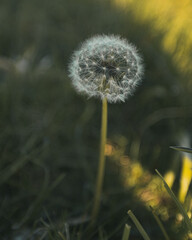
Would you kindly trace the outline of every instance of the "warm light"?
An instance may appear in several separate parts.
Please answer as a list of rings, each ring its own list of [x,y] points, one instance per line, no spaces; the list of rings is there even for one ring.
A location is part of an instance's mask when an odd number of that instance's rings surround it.
[[[184,155],[183,158],[183,163],[182,167],[180,183],[179,196],[179,200],[182,202],[184,202],[186,197],[187,193],[192,177],[192,162],[187,155]]]
[[[192,215],[192,213],[188,211],[187,214],[190,219]]]
[[[178,222],[182,222],[183,220],[183,218],[182,214],[178,213],[176,216],[176,218]]]
[[[161,43],[164,50],[171,55],[174,63],[178,69],[182,72],[192,72],[191,58],[192,38],[192,30],[191,32],[192,20],[191,16],[192,8],[192,2],[189,0],[176,0],[174,1],[170,0],[162,1],[144,0],[140,1],[126,0],[112,0],[116,6],[120,8],[124,11],[131,12],[135,18],[135,20],[141,23],[146,23],[150,22],[151,31],[154,31],[155,34],[162,34]]]
[[[108,143],[105,145],[105,154],[106,156],[110,156],[114,154],[114,149],[113,145],[112,145]]]
[[[175,175],[173,171],[170,171],[166,173],[164,177],[164,179],[170,188],[171,188],[173,184],[175,179]]]

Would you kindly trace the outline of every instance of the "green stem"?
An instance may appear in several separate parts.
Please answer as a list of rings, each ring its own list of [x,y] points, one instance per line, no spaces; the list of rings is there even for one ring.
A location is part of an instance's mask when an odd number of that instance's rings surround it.
[[[95,222],[100,208],[100,202],[102,190],[103,181],[104,177],[105,163],[105,148],[107,132],[107,100],[105,97],[102,101],[102,111],[101,128],[101,132],[100,151],[99,162],[98,169],[96,185],[95,193],[94,197],[94,201],[91,219],[91,225],[94,225]]]
[[[136,217],[132,212],[130,209],[128,212],[128,214],[134,223],[140,233],[144,239],[145,240],[150,240],[150,239],[146,232]]]
[[[156,221],[162,232],[162,233],[164,236],[166,240],[170,240],[170,239],[162,223],[160,219],[153,208],[150,206],[149,206],[154,217]]]

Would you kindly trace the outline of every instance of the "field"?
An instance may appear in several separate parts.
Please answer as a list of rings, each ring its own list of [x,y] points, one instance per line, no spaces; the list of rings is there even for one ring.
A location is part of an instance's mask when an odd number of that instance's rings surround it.
[[[53,1],[1,0],[0,5],[0,234],[2,240],[118,240],[122,238],[125,224],[131,226],[130,240],[138,240],[143,239],[127,213],[129,209],[134,213],[151,239],[163,240],[163,234],[150,209],[150,205],[158,216],[171,240],[190,239],[182,216],[173,200],[164,188],[162,181],[155,171],[157,168],[191,217],[191,156],[173,150],[169,146],[179,146],[190,147],[191,142],[192,90],[192,41],[190,12],[192,5],[191,1],[167,1],[163,4],[158,0],[156,4],[151,0],[140,1],[106,0],[57,0]],[[100,211],[96,223],[91,231],[87,231],[90,221],[98,165],[101,121],[101,100],[78,94],[72,85],[68,69],[72,54],[85,39],[100,34],[112,34],[121,36],[136,45],[143,59],[144,73],[142,82],[134,94],[123,103],[108,104],[108,124],[107,143],[105,147],[106,164]]]

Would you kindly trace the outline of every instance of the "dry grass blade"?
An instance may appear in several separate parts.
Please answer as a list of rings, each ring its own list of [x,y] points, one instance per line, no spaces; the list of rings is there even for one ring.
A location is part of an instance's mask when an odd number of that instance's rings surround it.
[[[159,173],[157,169],[155,170],[159,176],[162,180],[164,184],[164,186],[166,189],[168,193],[175,203],[179,209],[181,213],[183,216],[185,222],[189,231],[191,232],[192,230],[192,224],[185,210],[182,205],[176,197],[172,190],[171,190],[161,174]]]

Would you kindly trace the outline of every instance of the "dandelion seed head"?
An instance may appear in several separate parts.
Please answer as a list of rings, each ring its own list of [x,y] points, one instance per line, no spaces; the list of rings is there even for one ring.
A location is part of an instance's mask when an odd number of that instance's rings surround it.
[[[96,97],[102,99],[107,98],[108,102],[112,103],[124,101],[134,92],[137,85],[141,82],[141,78],[143,73],[143,67],[141,58],[138,53],[135,47],[126,40],[121,38],[117,36],[110,35],[110,36],[105,35],[101,35],[89,39],[83,43],[79,50],[75,51],[72,57],[72,60],[69,66],[69,75],[71,78],[74,86],[78,92],[88,95],[90,97]]]

